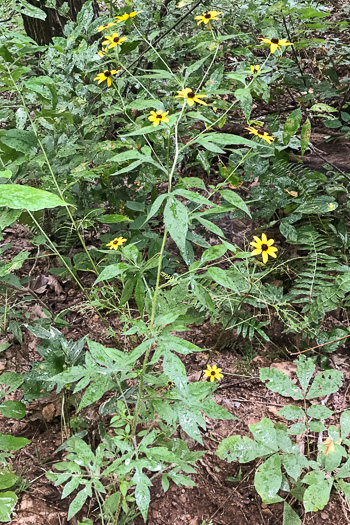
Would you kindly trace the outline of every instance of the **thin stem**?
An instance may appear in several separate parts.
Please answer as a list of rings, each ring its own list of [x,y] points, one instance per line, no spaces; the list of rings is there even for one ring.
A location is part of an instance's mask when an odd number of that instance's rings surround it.
[[[31,116],[29,111],[27,108],[26,103],[22,94],[13,78],[10,68],[6,64],[7,71],[16,90],[21,100],[23,108],[26,113],[40,148],[42,152],[49,170],[52,179],[60,197],[64,203],[67,213],[77,234],[80,241],[85,252],[88,257],[93,268],[97,276],[99,273],[89,252],[87,249],[84,239],[82,237],[71,212],[70,207],[64,200],[64,196],[59,185],[55,176],[52,169],[51,164],[41,141],[34,121]]]

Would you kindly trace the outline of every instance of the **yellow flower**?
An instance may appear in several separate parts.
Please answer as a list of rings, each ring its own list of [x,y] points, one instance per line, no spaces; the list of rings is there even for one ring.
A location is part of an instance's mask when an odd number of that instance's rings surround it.
[[[122,237],[119,237],[114,239],[109,243],[105,245],[108,247],[109,245],[110,249],[111,250],[117,250],[119,246],[121,246],[128,240]]]
[[[113,35],[111,36],[105,36],[106,40],[102,42],[102,45],[104,45],[108,46],[108,49],[111,49],[118,45],[120,45],[125,41],[127,40],[127,37],[119,37],[118,33],[113,33]]]
[[[106,70],[102,73],[99,73],[94,79],[94,80],[98,80],[98,84],[102,83],[105,79],[106,80],[107,86],[110,87],[112,82],[111,81],[111,76],[119,72],[116,70]]]
[[[117,24],[114,22],[110,22],[112,23],[104,24],[102,25],[97,28],[97,31],[100,32],[101,32]]]
[[[157,112],[153,111],[150,112],[151,114],[152,115],[147,118],[152,122],[153,122],[153,126],[157,126],[161,123],[159,122],[165,122],[165,123],[169,122],[169,119],[166,117],[169,112],[164,112],[163,114],[162,110],[157,110]]]
[[[115,18],[117,21],[117,23],[128,20],[130,18],[134,17],[140,13],[145,12],[143,10],[136,12],[134,11],[130,13],[126,13],[120,16],[116,16]]]
[[[254,65],[250,65],[250,67],[252,74],[257,74],[260,70],[260,66],[258,65],[252,66]]]
[[[179,94],[174,97],[177,98],[182,98],[187,99],[187,102],[189,106],[193,106],[195,102],[199,103],[200,104],[207,105],[204,101],[200,100],[200,98],[207,97],[207,95],[198,95],[190,88],[185,88],[182,90],[176,92]]]
[[[263,139],[270,144],[271,144],[271,142],[275,140],[275,138],[267,133],[267,132],[260,133],[262,132],[260,132],[254,128],[250,126],[246,128],[244,128],[248,130],[250,134],[257,136]]]
[[[210,382],[212,382],[216,379],[220,381],[223,376],[221,373],[220,375],[220,373],[222,369],[221,368],[217,368],[216,364],[212,366],[208,365],[206,370],[204,372],[204,377],[210,377]]]
[[[273,55],[277,49],[280,49],[282,53],[282,51],[280,46],[295,45],[292,43],[288,42],[285,40],[280,40],[277,38],[268,39],[264,38],[258,38],[264,43],[270,44],[270,51]]]
[[[219,20],[218,15],[222,14],[222,12],[214,11],[208,11],[201,15],[197,16],[193,19],[198,20],[197,25],[199,25],[203,22],[205,25],[209,23],[212,20]]]
[[[257,248],[251,252],[251,256],[262,254],[262,260],[265,265],[268,260],[268,256],[275,258],[277,257],[277,248],[271,246],[276,242],[272,239],[268,240],[266,234],[262,233],[261,239],[256,236],[253,237],[255,242],[250,242],[250,245]]]
[[[98,52],[99,57],[100,56],[104,56],[106,54],[107,50],[106,46],[105,48],[102,48],[102,50]]]

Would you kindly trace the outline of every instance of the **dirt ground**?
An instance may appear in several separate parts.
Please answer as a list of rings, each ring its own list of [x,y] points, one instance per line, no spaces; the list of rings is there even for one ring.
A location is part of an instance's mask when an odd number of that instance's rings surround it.
[[[295,366],[288,356],[288,341],[272,346],[251,350],[258,354],[251,360],[241,351],[242,343],[235,334],[228,332],[223,341],[223,349],[214,355],[211,362],[221,367],[225,375],[215,395],[216,402],[238,417],[237,421],[214,421],[207,418],[207,429],[203,436],[206,453],[198,462],[196,475],[192,475],[197,487],[179,487],[171,483],[168,492],[164,494],[159,480],[155,480],[151,491],[152,497],[147,524],[152,525],[202,525],[203,519],[205,525],[267,525],[282,524],[282,504],[263,505],[254,488],[254,473],[258,461],[242,465],[222,461],[215,454],[219,442],[224,438],[234,434],[249,435],[248,424],[257,422],[264,416],[276,421],[280,420],[276,413],[285,402],[283,398],[267,390],[258,377],[260,366],[275,366],[290,374],[295,371]],[[0,418],[0,431],[31,439],[30,445],[15,453],[14,469],[27,483],[19,497],[12,522],[13,525],[76,525],[83,516],[88,516],[98,525],[96,502],[92,501],[84,507],[77,517],[67,522],[68,507],[75,494],[61,501],[62,486],[55,488],[44,475],[62,456],[54,452],[66,438],[61,417],[61,398],[54,392],[50,397],[28,404],[25,418],[18,420]],[[75,305],[82,305],[83,297],[69,281],[57,279],[44,281],[49,265],[55,263],[44,259],[34,268],[24,268],[23,272],[41,278],[42,286],[40,296],[41,302],[56,314],[64,308],[73,307],[64,319],[71,325],[61,330],[67,338],[77,339],[88,333],[91,339],[112,347],[111,340],[100,318],[90,310],[79,311]],[[39,341],[25,329],[23,345],[19,345],[11,334],[6,334],[0,342],[10,341],[13,345],[0,355],[0,370],[23,372],[29,369],[28,361],[40,358],[35,348]],[[328,525],[350,523],[350,509],[346,502],[334,492],[330,502],[323,511],[305,516],[297,502],[294,507],[302,517],[302,524]],[[344,372],[343,388],[329,397],[328,406],[335,411],[334,422],[338,424],[337,415],[349,406],[350,357],[345,346],[331,357],[333,366]],[[201,327],[195,325],[187,337],[203,348],[212,347],[221,329],[206,322]],[[12,255],[24,249],[32,249],[27,232],[22,226],[7,229],[6,242],[14,242]],[[207,360],[207,353],[202,353],[183,356],[190,381],[198,380]],[[33,300],[27,310],[32,321],[44,314],[42,306]],[[85,409],[84,416],[92,423],[99,419],[97,407]],[[203,448],[181,433],[191,450],[199,450]],[[119,321],[112,316],[107,320],[116,330]],[[143,520],[136,517],[134,525],[141,525]],[[239,476],[240,482],[227,480]],[[14,392],[13,399],[20,399],[19,394]]]

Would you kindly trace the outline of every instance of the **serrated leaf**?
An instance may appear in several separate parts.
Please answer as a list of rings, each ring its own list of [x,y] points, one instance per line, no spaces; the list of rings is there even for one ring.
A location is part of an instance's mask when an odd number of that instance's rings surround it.
[[[302,157],[304,155],[309,144],[311,133],[311,123],[309,119],[307,118],[302,127],[301,132],[301,153]]]
[[[260,368],[260,377],[261,381],[268,381],[267,388],[286,397],[291,397],[296,400],[304,399],[300,391],[293,383],[290,378],[281,371],[274,368]]]
[[[334,413],[329,408],[324,406],[325,405],[312,405],[308,408],[307,413],[307,415],[312,418],[317,419],[323,420],[328,418]]]
[[[11,514],[16,504],[17,500],[17,496],[14,492],[10,491],[6,491],[8,492],[4,492],[0,493],[0,522],[5,523],[11,521]]]
[[[324,508],[327,504],[329,500],[331,488],[332,488],[333,480],[331,479],[327,480],[323,479],[325,480],[321,480],[316,484],[312,484],[306,489],[303,497],[303,501],[305,512],[315,512]]]
[[[85,502],[89,495],[86,487],[80,491],[71,503],[69,507],[68,516],[68,521],[72,519],[83,506]]]
[[[0,433],[0,451],[4,451],[6,452],[19,450],[31,442],[27,439],[22,437],[17,437],[10,435]]]
[[[281,462],[281,458],[278,454],[274,454],[261,465],[258,468],[255,475],[254,482],[255,488],[261,497],[263,503],[268,504],[283,501],[281,497],[276,494],[281,488],[282,481]]]
[[[236,193],[234,191],[228,190],[221,190],[219,192],[222,197],[236,208],[237,208],[243,211],[250,217],[251,217],[250,211],[249,210],[246,204],[242,198]]]
[[[315,370],[315,365],[312,359],[306,357],[302,355],[298,359],[297,369],[296,373],[301,386],[305,394],[307,389]]]
[[[305,415],[303,410],[299,407],[292,405],[287,405],[280,409],[277,413],[278,415],[283,417],[288,420],[302,419],[301,418]]]
[[[302,109],[298,108],[292,112],[288,117],[284,125],[283,134],[283,142],[285,146],[295,134],[299,128],[301,121],[302,115],[301,110]]]
[[[312,399],[323,396],[333,393],[337,392],[342,384],[343,372],[336,370],[328,370],[317,374],[314,380],[306,397],[306,399]]]
[[[271,453],[271,449],[263,445],[258,443],[246,436],[235,435],[224,439],[222,441],[219,445],[216,453],[221,459],[225,459],[229,462],[238,461],[241,463],[247,463],[259,457],[263,457]]]
[[[285,502],[284,504],[283,515],[283,525],[300,525],[301,521],[298,515],[292,508],[289,504]]]
[[[262,418],[260,422],[248,425],[250,430],[254,437],[257,442],[262,444],[272,452],[276,452],[278,449],[278,447],[276,435],[276,431],[272,422],[272,421],[266,418]]]
[[[187,208],[179,201],[173,197],[168,199],[164,211],[164,223],[171,237],[178,247],[182,256],[187,264],[191,263],[188,258],[186,246],[186,240],[188,228],[188,222],[189,220]]]

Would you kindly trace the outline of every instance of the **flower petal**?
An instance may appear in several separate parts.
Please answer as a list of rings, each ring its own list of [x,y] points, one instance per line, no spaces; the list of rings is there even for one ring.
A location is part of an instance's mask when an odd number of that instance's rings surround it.
[[[262,251],[262,259],[264,264],[266,264],[268,260],[268,254],[265,250],[263,253]]]
[[[267,244],[267,238],[265,233],[262,233],[261,240],[263,244]]]
[[[252,251],[251,254],[253,256],[260,255],[258,254],[262,253],[262,250],[260,248],[256,248],[258,249]]]

